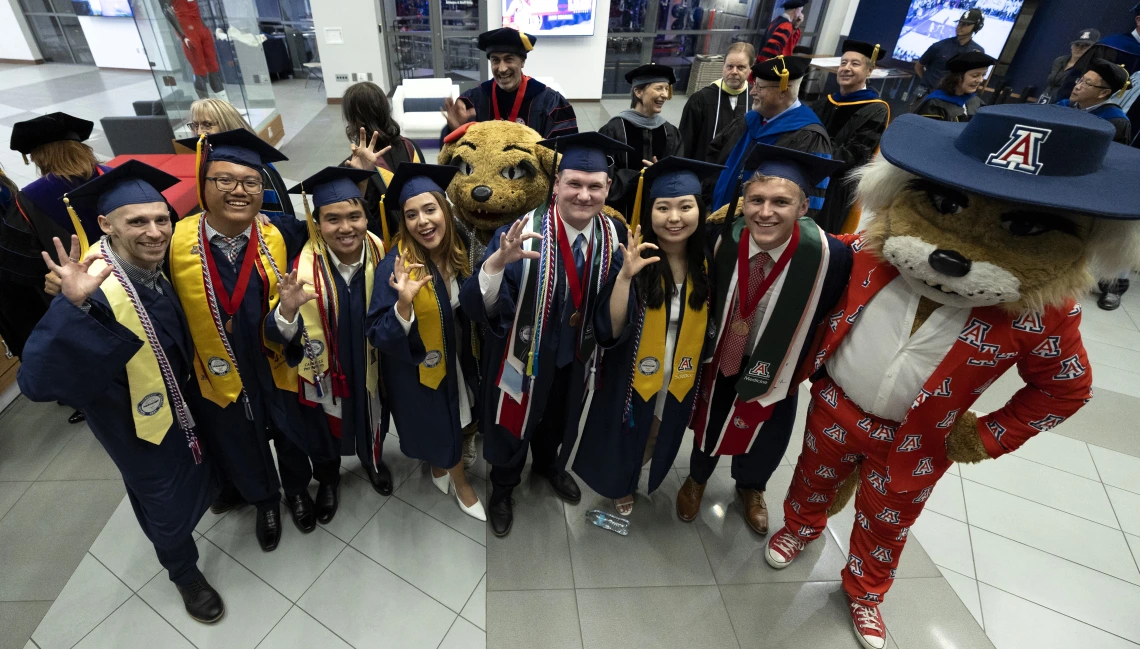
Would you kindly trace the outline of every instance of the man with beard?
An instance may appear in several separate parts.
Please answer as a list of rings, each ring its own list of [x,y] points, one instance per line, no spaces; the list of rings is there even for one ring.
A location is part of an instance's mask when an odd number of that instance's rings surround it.
[[[736,119],[742,118],[749,108],[748,79],[755,51],[750,43],[738,42],[731,45],[726,54],[721,78],[690,95],[683,110],[679,128],[684,146],[684,158],[702,161],[706,158],[709,143]]]

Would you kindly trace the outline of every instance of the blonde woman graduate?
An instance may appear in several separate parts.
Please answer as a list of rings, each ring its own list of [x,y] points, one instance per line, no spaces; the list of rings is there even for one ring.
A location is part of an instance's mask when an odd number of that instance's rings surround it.
[[[651,462],[647,491],[654,492],[672,467],[688,424],[698,389],[701,364],[711,346],[707,343],[710,285],[706,257],[706,209],[701,200],[701,179],[715,177],[724,167],[671,156],[645,169],[642,185],[636,193],[630,245],[621,247],[623,266],[600,291],[594,325],[599,344],[606,349],[599,390],[594,393],[573,469],[595,491],[614,500],[619,514],[631,514],[635,493],[644,463]]]
[[[434,484],[446,494],[453,484],[461,511],[479,520],[486,520],[485,510],[465,476],[462,455],[463,428],[473,421],[478,380],[478,369],[472,324],[459,305],[459,289],[471,275],[465,243],[453,220],[444,190],[458,169],[439,165],[404,163],[397,168],[385,196],[385,208],[397,213],[398,230],[390,252],[378,266],[367,320],[369,341],[382,353],[381,372],[388,404],[404,455],[430,463]]]

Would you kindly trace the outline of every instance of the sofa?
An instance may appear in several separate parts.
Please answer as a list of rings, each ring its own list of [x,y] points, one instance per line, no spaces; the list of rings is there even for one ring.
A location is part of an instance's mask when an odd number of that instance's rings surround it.
[[[447,121],[440,111],[444,106],[444,98],[456,99],[460,95],[459,86],[447,78],[429,78],[427,79],[405,79],[395,90],[391,99],[392,113],[393,118],[399,125],[403,136],[434,148]]]

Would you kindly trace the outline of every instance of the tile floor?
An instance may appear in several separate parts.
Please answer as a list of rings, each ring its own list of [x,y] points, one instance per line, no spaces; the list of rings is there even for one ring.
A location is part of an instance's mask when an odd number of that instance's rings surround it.
[[[396,437],[385,444],[398,487],[389,499],[373,493],[355,460],[345,460],[341,508],[334,522],[304,536],[288,525],[278,551],[261,554],[252,535],[252,511],[239,509],[221,517],[207,515],[196,529],[202,568],[222,591],[230,612],[213,628],[190,622],[136,523],[114,467],[84,425],[67,425],[67,409],[17,398],[0,416],[0,649],[176,647],[294,647],[579,648],[634,646],[760,647],[795,643],[815,647],[854,647],[838,582],[852,520],[850,509],[829,522],[829,531],[790,569],[776,573],[762,563],[762,543],[743,525],[726,466],[714,474],[698,521],[682,524],[673,514],[673,497],[688,468],[685,452],[658,493],[638,496],[630,537],[620,537],[586,524],[584,511],[608,503],[588,490],[577,507],[562,504],[544,481],[526,478],[516,494],[516,524],[509,538],[496,539],[433,488],[424,466],[400,456]],[[1093,365],[1096,397],[1082,412],[1005,459],[951,471],[938,486],[916,527],[884,610],[892,647],[1109,648],[1140,646],[1140,568],[1140,442],[1130,423],[1140,412],[1140,293],[1131,293],[1116,313],[1086,308],[1082,329]],[[8,138],[12,122],[56,109],[90,117],[130,113],[129,101],[154,94],[148,75],[60,65],[27,67],[0,64],[0,141]],[[284,177],[300,179],[344,154],[338,108],[291,82],[278,82],[278,102],[287,101]],[[622,99],[577,104],[580,127],[594,130],[627,105]],[[796,436],[771,485],[772,526],[780,525],[779,499],[789,480],[803,432]],[[977,403],[980,410],[1000,408],[1021,383],[1007,374]],[[5,149],[0,162],[21,185],[35,174]],[[475,487],[485,491],[486,465],[480,461],[471,472]],[[667,118],[677,121],[682,103],[667,103]],[[109,155],[98,131],[91,142],[98,153]]]

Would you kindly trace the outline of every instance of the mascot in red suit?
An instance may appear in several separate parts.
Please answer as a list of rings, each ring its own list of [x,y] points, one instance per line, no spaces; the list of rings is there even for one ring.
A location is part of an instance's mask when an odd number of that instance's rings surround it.
[[[784,504],[785,526],[769,540],[764,557],[773,568],[785,568],[825,529],[829,513],[838,512],[857,488],[849,558],[841,577],[858,641],[865,648],[880,649],[886,645],[886,628],[878,609],[892,583],[909,531],[942,474],[955,462],[980,462],[1013,452],[1039,432],[1049,430],[1071,416],[1093,396],[1091,371],[1079,330],[1081,309],[1077,301],[1098,278],[1110,278],[1140,261],[1140,183],[1136,182],[1140,151],[1112,143],[1112,126],[1093,116],[1047,106],[1021,104],[983,108],[968,124],[944,123],[906,114],[894,121],[883,136],[880,155],[860,173],[858,196],[866,215],[865,231],[848,239],[855,252],[850,283],[834,314],[822,325],[811,367],[813,383],[802,451]],[[971,404],[1013,365],[1025,384],[1004,407],[985,416],[970,411]]]

